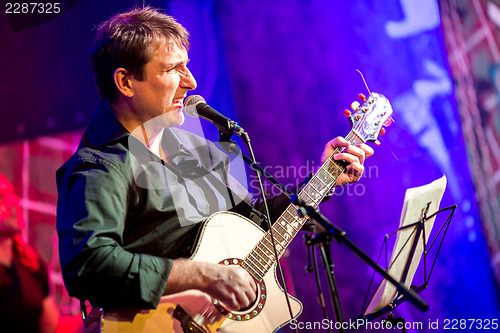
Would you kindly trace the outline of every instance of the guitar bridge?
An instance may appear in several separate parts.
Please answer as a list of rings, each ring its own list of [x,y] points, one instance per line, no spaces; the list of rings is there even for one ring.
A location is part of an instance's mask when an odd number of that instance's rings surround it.
[[[173,313],[173,317],[179,321],[183,329],[184,333],[208,333],[190,317],[180,305],[177,305]]]

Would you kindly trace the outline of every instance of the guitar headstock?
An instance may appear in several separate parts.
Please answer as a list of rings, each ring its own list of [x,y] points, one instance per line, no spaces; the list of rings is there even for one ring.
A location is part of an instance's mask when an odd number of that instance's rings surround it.
[[[351,124],[352,131],[365,142],[370,141],[379,144],[377,140],[379,134],[385,134],[384,124],[386,126],[390,125],[390,117],[393,111],[389,102],[385,96],[377,93],[372,93],[366,98],[363,94],[357,95],[363,103],[361,106],[358,102],[351,103],[352,113],[348,110],[344,111],[344,114],[349,117],[349,120]]]

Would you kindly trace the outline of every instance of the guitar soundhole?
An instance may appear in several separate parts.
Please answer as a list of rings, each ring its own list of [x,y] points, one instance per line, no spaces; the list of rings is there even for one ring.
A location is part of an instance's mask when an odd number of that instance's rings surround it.
[[[215,299],[214,298],[212,302],[219,312],[228,318],[237,321],[244,321],[249,320],[256,317],[263,309],[265,305],[267,298],[267,291],[266,286],[263,279],[259,282],[257,282],[257,298],[255,302],[249,307],[245,309],[238,311],[231,311],[226,308],[222,303]],[[229,258],[221,261],[219,264],[230,265],[240,265],[243,260],[236,258]]]

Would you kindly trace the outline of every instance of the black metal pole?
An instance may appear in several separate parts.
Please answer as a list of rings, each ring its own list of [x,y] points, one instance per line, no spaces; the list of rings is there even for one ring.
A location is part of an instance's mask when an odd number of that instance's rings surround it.
[[[331,298],[332,304],[337,322],[343,323],[344,321],[340,303],[340,301],[336,281],[334,271],[334,266],[330,250],[330,241],[329,237],[318,244],[322,256],[324,267],[325,267],[331,294]],[[343,325],[339,325],[338,332],[344,333],[345,331]]]

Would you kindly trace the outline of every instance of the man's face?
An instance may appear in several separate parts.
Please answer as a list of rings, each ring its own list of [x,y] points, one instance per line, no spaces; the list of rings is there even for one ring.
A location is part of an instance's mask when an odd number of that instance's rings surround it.
[[[133,94],[132,101],[135,114],[142,123],[158,118],[163,127],[180,126],[184,121],[184,115],[182,111],[183,101],[186,96],[187,91],[196,88],[196,81],[187,67],[189,59],[185,48],[174,43],[162,41],[158,43],[153,51],[152,59],[145,65],[143,81],[139,81],[132,77]]]

